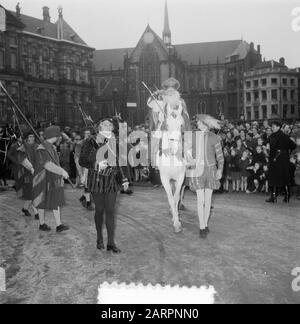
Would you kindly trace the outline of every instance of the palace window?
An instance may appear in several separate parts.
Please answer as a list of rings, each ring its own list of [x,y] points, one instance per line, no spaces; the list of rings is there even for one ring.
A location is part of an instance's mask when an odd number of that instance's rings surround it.
[[[285,89],[283,89],[283,100],[287,100],[287,90]]]
[[[246,82],[246,86],[248,89],[251,88],[251,83],[252,82],[248,81]]]
[[[267,100],[267,91],[262,91],[262,100],[265,101]]]
[[[263,87],[267,86],[267,78],[266,80],[265,78],[261,80],[261,84]]]
[[[229,77],[232,77],[236,75],[236,69],[234,68],[230,68],[232,69],[229,69],[228,73]]]
[[[276,78],[272,78],[271,81],[272,86],[273,85],[277,85],[278,81],[278,79]]]
[[[4,51],[0,51],[0,69],[4,69],[5,65],[4,62]]]
[[[254,100],[259,100],[259,93],[260,92],[256,91],[254,93]]]
[[[43,67],[43,78],[47,79],[48,77],[48,64],[45,64],[44,62]]]
[[[291,106],[291,115],[295,115],[295,106],[293,103]]]
[[[292,101],[295,100],[295,90],[291,90],[290,95],[291,95],[291,99]]]
[[[262,105],[262,117],[263,119],[267,119],[267,106],[266,105]]]
[[[283,78],[282,81],[282,83],[285,87],[287,84],[287,78]]]
[[[246,98],[247,102],[251,102],[251,93],[249,92],[246,93]]]
[[[283,106],[283,118],[286,118],[287,117],[288,109],[288,105],[286,104],[284,105]]]
[[[71,67],[67,67],[66,72],[66,76],[67,80],[71,80],[72,78],[72,72]]]
[[[259,108],[260,107],[256,106],[254,108],[254,118],[255,120],[259,120]]]
[[[37,75],[37,65],[34,61],[31,65],[31,75],[34,77],[38,76]]]
[[[11,36],[10,39],[10,45],[12,46],[16,46],[17,44],[17,37],[15,36]]]
[[[259,85],[259,80],[254,80],[254,87],[258,87]]]
[[[277,100],[278,98],[278,91],[276,90],[272,90],[272,95],[271,93],[272,100]]]
[[[79,82],[80,82],[80,69],[77,68],[76,71],[76,81]]]
[[[295,79],[293,78],[290,80],[291,86],[295,86]]]
[[[11,56],[11,69],[12,69],[16,70],[17,68],[17,55],[16,53],[12,53]]]
[[[39,56],[38,55],[38,53],[36,48],[34,47],[31,48],[31,53],[33,57]]]
[[[46,60],[50,59],[49,58],[49,51],[46,47],[43,51],[43,58]]]
[[[276,104],[277,105],[272,105],[271,107],[272,115],[278,115],[278,105]]]
[[[47,91],[45,91],[44,96],[44,102],[45,102],[49,103],[50,101],[50,93]]]
[[[246,108],[247,120],[251,120],[252,119],[251,108],[252,107],[248,107]]]
[[[35,90],[33,94],[33,98],[35,101],[39,101],[40,100],[39,91],[37,90],[36,91]]]

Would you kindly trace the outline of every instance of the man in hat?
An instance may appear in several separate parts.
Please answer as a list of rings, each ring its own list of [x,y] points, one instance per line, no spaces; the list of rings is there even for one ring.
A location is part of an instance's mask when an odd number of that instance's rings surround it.
[[[45,223],[45,211],[49,210],[53,211],[56,223],[56,230],[58,234],[69,229],[69,227],[61,223],[61,207],[65,204],[64,193],[64,179],[69,179],[69,175],[64,169],[60,167],[59,160],[55,145],[61,137],[61,132],[59,126],[51,126],[45,130],[44,137],[45,135],[45,141],[37,147],[36,152],[34,170],[35,168],[35,173],[33,181],[34,203],[39,212],[40,225],[39,230],[48,232],[52,229]]]
[[[88,169],[84,168],[82,168],[81,184],[84,186],[84,192],[80,199],[79,199],[83,207],[90,211],[92,211],[94,210],[92,206],[91,198],[91,194],[88,189],[87,186]],[[84,132],[84,138],[82,142],[80,142],[80,150],[86,141],[88,141],[92,136],[92,134],[91,129],[87,128]],[[79,162],[79,156],[77,162],[78,167],[80,167]],[[79,151],[79,155],[80,157],[80,153]]]
[[[127,168],[118,165],[119,158],[117,141],[114,134],[117,130],[112,118],[103,118],[98,125],[98,133],[96,138],[91,138],[84,143],[80,155],[79,164],[83,167],[88,169],[88,178],[87,183],[88,191],[92,193],[93,198],[95,205],[95,222],[97,233],[97,249],[104,250],[105,248],[103,240],[103,225],[105,220],[107,230],[108,238],[107,250],[117,254],[122,251],[116,246],[115,239],[115,209],[117,194],[122,188],[127,192],[129,184],[127,174]],[[106,217],[104,218],[104,212]]]

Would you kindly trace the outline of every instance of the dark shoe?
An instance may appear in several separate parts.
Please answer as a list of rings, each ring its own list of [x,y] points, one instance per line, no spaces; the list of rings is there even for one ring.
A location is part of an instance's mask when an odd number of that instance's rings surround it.
[[[272,195],[269,199],[266,200],[267,203],[277,203],[277,197]]]
[[[94,209],[92,206],[91,202],[87,202],[86,205],[86,209],[89,211],[93,211]]]
[[[210,231],[209,227],[207,227],[206,226],[205,231],[208,235],[210,232]]]
[[[39,214],[36,214],[35,216],[35,220],[39,220]]]
[[[121,253],[121,250],[119,249],[114,245],[115,246],[109,246],[108,244],[107,249],[107,251],[110,252],[110,251],[114,253],[115,254],[117,254]]]
[[[206,230],[200,230],[200,238],[205,239],[207,238],[207,234]]]
[[[285,189],[285,196],[283,202],[285,203],[289,203],[290,201],[291,196],[290,189],[291,188],[287,187]]]
[[[24,215],[24,216],[29,217],[31,217],[31,215],[29,211],[24,209],[23,207],[22,211]]]
[[[56,227],[56,232],[59,233],[60,233],[64,231],[68,231],[69,229],[70,228],[66,225],[62,224],[60,226]]]
[[[100,250],[104,250],[105,248],[104,244],[102,243],[104,242],[97,242],[97,249]]]
[[[187,210],[184,204],[181,204],[179,208],[180,211],[186,211]]]
[[[127,191],[121,190],[121,194],[123,194],[132,195],[133,193],[133,191],[129,189]]]
[[[85,196],[82,196],[79,200],[81,203],[85,200],[86,200]]]
[[[46,224],[42,224],[44,225],[40,225],[39,228],[40,231],[49,232],[51,231],[51,228]]]

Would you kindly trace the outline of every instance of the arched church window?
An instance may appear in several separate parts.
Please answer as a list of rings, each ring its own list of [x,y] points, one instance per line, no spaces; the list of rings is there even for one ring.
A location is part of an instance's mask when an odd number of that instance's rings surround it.
[[[3,69],[5,67],[4,64],[4,51],[1,50],[0,53],[0,69]]]

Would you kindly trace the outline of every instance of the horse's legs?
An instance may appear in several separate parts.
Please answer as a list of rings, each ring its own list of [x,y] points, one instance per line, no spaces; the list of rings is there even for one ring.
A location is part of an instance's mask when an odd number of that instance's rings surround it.
[[[167,194],[168,199],[170,207],[171,207],[173,223],[175,224],[175,220],[179,218],[178,215],[178,210],[176,210],[175,205],[175,198],[174,198],[171,185],[170,180],[168,177],[161,175],[161,181]],[[177,217],[176,215],[177,212]]]
[[[185,174],[184,174],[178,178],[175,183],[176,184],[176,188],[174,196],[175,210],[175,218],[173,219],[174,223],[174,227],[180,229],[181,225],[181,223],[179,219],[179,209],[180,195],[182,187],[183,181],[184,183]]]
[[[184,204],[185,191],[186,187],[184,184],[181,189],[180,196],[180,206]]]

